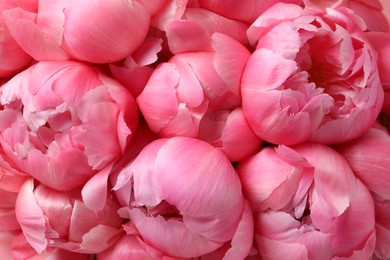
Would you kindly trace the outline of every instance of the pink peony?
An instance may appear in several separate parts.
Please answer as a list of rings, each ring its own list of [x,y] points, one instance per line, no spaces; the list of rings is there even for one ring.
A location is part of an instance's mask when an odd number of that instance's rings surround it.
[[[167,139],[161,139],[154,141],[145,147],[135,160],[121,171],[114,189],[122,191],[120,201],[127,201],[127,206],[120,210],[120,216],[129,218],[138,231],[144,242],[168,256],[186,258],[197,257],[214,251],[221,247],[227,242],[232,243],[225,254],[227,259],[241,259],[248,255],[252,245],[253,235],[252,213],[241,192],[241,185],[236,172],[230,162],[222,152],[204,141],[187,137],[174,137]]]
[[[7,11],[7,10],[16,8],[28,12],[34,12],[37,10],[38,0],[1,0],[0,3],[0,77],[4,77],[11,76],[18,72],[28,65],[32,60],[32,59],[17,43],[13,38],[7,27],[2,13]]]
[[[124,87],[93,68],[77,62],[40,62],[14,77],[1,88],[1,103],[3,108],[0,112],[0,142],[6,155],[20,170],[31,175],[42,183],[54,189],[61,190],[70,190],[84,183],[91,177],[120,158],[138,122],[138,114],[135,100]]]
[[[289,259],[292,255],[296,259],[369,259],[375,248],[375,225],[373,200],[368,190],[354,175],[348,164],[342,156],[330,148],[324,145],[311,143],[296,145],[292,148],[281,146],[275,149],[268,146],[252,157],[240,163],[237,170],[242,182],[244,193],[250,202],[255,214],[255,235],[257,247],[262,259]]]
[[[117,61],[125,58],[138,48],[146,37],[149,27],[150,15],[143,5],[136,1],[130,0],[120,0],[108,2],[104,0],[83,1],[73,0],[60,0],[56,1],[46,0],[40,0],[37,12],[18,9],[10,9],[3,13],[6,24],[11,34],[21,47],[36,60],[62,60],[72,58],[95,63],[107,63]]]
[[[260,145],[261,141],[250,128],[241,109],[237,108],[241,105],[239,85],[243,69],[250,54],[243,46],[226,35],[215,33],[211,38],[211,45],[215,51],[202,51],[181,53],[173,56],[168,62],[160,64],[153,73],[143,91],[137,98],[137,103],[151,130],[163,137],[184,136],[198,138],[213,144],[224,151],[232,161],[239,160],[254,153]],[[237,142],[241,147],[238,153]]]
[[[56,191],[42,185],[35,186],[31,178],[24,183],[18,195],[15,209],[17,219],[21,226],[22,231],[28,242],[35,250],[39,254],[51,248],[59,248],[78,253],[84,253],[91,254],[98,253],[106,249],[113,244],[119,237],[122,232],[121,224],[122,220],[116,212],[119,208],[119,204],[114,196],[109,192],[105,206],[102,210],[98,211],[89,210],[82,201],[80,188],[68,192]]]
[[[248,121],[255,133],[265,140],[272,143],[293,145],[307,140],[329,144],[339,143],[358,137],[368,130],[377,118],[383,103],[383,91],[377,64],[376,53],[364,35],[365,23],[348,9],[342,7],[335,9],[330,8],[314,10],[304,9],[296,5],[279,3],[270,8],[255,21],[247,32],[251,43],[257,43],[256,49],[249,59],[243,75],[241,92],[243,109]]]

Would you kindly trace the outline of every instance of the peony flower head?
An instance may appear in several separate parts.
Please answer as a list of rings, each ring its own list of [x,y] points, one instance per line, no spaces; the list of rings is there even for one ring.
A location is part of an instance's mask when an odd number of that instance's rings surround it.
[[[383,103],[383,92],[377,63],[376,52],[363,33],[365,26],[363,20],[344,7],[313,10],[294,5],[279,3],[270,8],[255,21],[247,32],[251,43],[256,44],[256,49],[249,59],[243,75],[241,89],[243,109],[248,121],[255,133],[265,140],[272,143],[292,145],[308,140],[328,144],[340,143],[358,137],[368,130],[377,118]]]
[[[138,122],[138,114],[135,100],[123,86],[91,67],[77,62],[41,62],[20,73],[4,85],[1,90],[1,103],[3,107],[0,113],[0,142],[4,150],[5,155],[22,171],[32,176],[44,184],[54,189],[61,190],[70,190],[84,183],[99,171],[120,158]]]
[[[305,143],[290,148],[286,146],[280,146],[276,149],[268,146],[252,157],[240,163],[237,170],[241,179],[244,193],[250,202],[255,214],[255,236],[257,247],[262,259],[286,259],[293,255],[298,259],[339,259],[343,258],[362,259],[368,259],[373,253],[375,246],[375,217],[373,200],[367,188],[354,175],[348,164],[340,154],[325,145],[310,143]]]
[[[20,224],[24,235],[29,244],[33,247],[38,254],[42,253],[53,248],[58,248],[77,253],[96,254],[110,247],[119,238],[122,231],[121,225],[123,221],[116,212],[119,208],[119,204],[114,195],[108,192],[106,204],[103,209],[99,211],[93,211],[87,208],[81,198],[81,188],[70,191],[55,191],[43,185],[34,185],[33,179],[29,179],[23,184],[17,198],[15,211],[17,219]]]
[[[155,70],[141,94],[137,98],[137,103],[151,130],[155,132],[162,137],[184,136],[202,139],[220,148],[234,161],[239,160],[254,153],[261,144],[261,140],[251,130],[240,107],[241,102],[240,91],[240,81],[243,69],[250,54],[241,44],[226,35],[216,33],[211,36],[211,44],[216,51],[197,51],[180,53],[173,56],[168,62],[160,64]],[[241,149],[240,155],[236,150],[236,143],[240,143]]]
[[[118,180],[114,189],[120,191],[125,188],[127,192],[122,191],[120,201],[127,201],[127,206],[120,210],[121,216],[129,218],[145,242],[166,255],[186,258],[197,257],[214,251],[221,247],[227,242],[232,241],[226,256],[231,255],[231,259],[243,258],[249,254],[253,238],[253,225],[251,211],[242,195],[240,182],[236,172],[230,162],[222,152],[204,141],[187,137],[175,137],[155,140],[145,147],[134,161],[122,170],[118,176]]]

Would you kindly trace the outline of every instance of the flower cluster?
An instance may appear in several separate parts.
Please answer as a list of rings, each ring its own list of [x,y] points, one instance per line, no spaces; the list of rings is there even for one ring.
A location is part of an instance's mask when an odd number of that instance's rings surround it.
[[[390,25],[379,0],[154,0],[0,0],[0,255],[2,259],[195,259],[248,259],[390,259],[390,249]]]

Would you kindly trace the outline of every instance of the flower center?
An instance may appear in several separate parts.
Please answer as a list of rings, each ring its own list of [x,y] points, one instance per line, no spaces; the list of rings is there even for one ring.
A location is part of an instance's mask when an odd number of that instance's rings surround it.
[[[316,84],[316,87],[324,88],[327,86],[328,82],[331,77],[330,72],[327,65],[323,62],[317,59],[313,59],[312,62],[311,66],[308,71],[309,75],[309,81],[310,81]]]

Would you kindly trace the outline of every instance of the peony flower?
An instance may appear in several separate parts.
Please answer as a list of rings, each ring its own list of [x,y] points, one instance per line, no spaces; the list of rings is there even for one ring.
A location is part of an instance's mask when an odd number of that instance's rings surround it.
[[[84,183],[98,172],[108,167],[122,156],[124,150],[138,122],[137,108],[134,99],[123,86],[91,67],[77,62],[40,62],[17,75],[4,85],[1,90],[1,104],[3,108],[0,112],[0,142],[4,150],[5,155],[22,171],[29,174],[48,187],[59,190],[70,190]]]
[[[167,256],[186,258],[196,257],[213,252],[228,242],[232,243],[225,255],[227,259],[242,259],[249,254],[252,245],[253,235],[253,229],[252,214],[249,206],[242,195],[240,182],[236,172],[227,158],[222,152],[204,141],[187,137],[174,137],[154,141],[146,146],[132,163],[127,166],[119,173],[117,182],[114,188],[117,192],[123,189],[120,201],[126,201],[128,205],[120,210],[120,216],[129,218],[145,243],[151,246]]]
[[[37,1],[25,0],[1,0],[0,3],[0,64],[0,77],[6,77],[11,76],[18,72],[28,65],[32,60],[32,59],[17,43],[12,37],[10,32],[7,27],[2,13],[8,11],[6,10],[17,8],[15,9],[24,10],[30,12],[35,12],[37,9]]]
[[[240,163],[237,170],[242,182],[244,194],[249,201],[255,213],[255,236],[257,247],[262,259],[289,259],[292,255],[296,259],[369,259],[375,248],[375,225],[373,200],[367,188],[354,175],[348,164],[342,156],[327,146],[313,143],[305,143],[290,148],[286,146],[280,146],[276,149],[267,146],[255,155]]]
[[[270,8],[255,21],[247,32],[251,43],[257,43],[256,49],[249,59],[243,75],[241,89],[243,110],[249,123],[256,134],[264,140],[272,143],[292,145],[308,140],[328,144],[334,144],[350,140],[364,134],[376,120],[383,103],[383,91],[377,64],[376,53],[363,32],[366,24],[348,9],[342,7],[335,9],[330,8],[314,10],[304,9],[296,5],[279,3]]]
[[[101,0],[86,1],[68,0],[53,1],[49,0],[40,0],[37,13],[19,9],[10,9],[3,13],[6,24],[11,34],[24,51],[37,60],[62,60],[71,58],[96,63],[107,63],[117,61],[125,58],[137,49],[147,35],[150,22],[150,15],[143,5],[133,0],[119,0],[112,2]]]
[[[215,33],[211,38],[211,44],[215,51],[202,51],[181,53],[173,56],[168,62],[160,64],[153,73],[143,91],[137,98],[137,103],[151,130],[163,137],[184,136],[203,139],[222,149],[228,155],[231,160],[239,160],[254,153],[262,142],[251,130],[242,112],[239,108],[241,102],[239,86],[241,75],[247,60],[250,54],[242,45],[223,34]],[[240,154],[236,153],[237,143],[241,143]]]
[[[67,192],[53,190],[43,185],[34,185],[33,179],[29,179],[23,184],[17,198],[15,212],[16,210],[16,216],[25,237],[30,245],[40,254],[53,247],[58,248],[77,253],[81,253],[92,254],[100,252],[111,246],[119,237],[122,232],[122,220],[116,212],[119,208],[119,204],[114,196],[110,192],[107,196],[107,201],[103,210],[97,211],[89,210],[82,201],[80,188]]]

